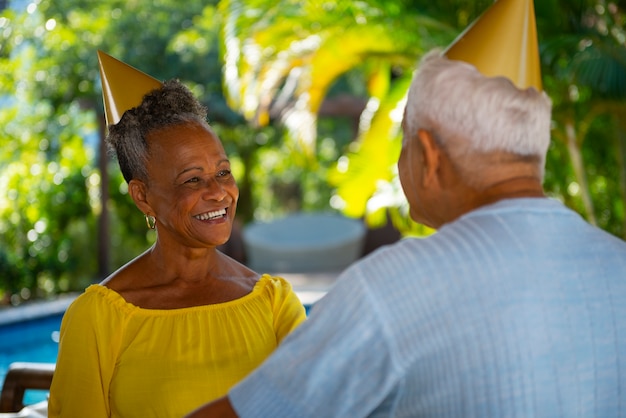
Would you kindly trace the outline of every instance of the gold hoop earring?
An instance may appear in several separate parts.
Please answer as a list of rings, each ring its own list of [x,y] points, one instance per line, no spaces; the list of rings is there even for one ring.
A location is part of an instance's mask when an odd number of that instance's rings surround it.
[[[152,230],[156,229],[156,219],[154,216],[146,214],[145,217],[146,223],[148,228]]]

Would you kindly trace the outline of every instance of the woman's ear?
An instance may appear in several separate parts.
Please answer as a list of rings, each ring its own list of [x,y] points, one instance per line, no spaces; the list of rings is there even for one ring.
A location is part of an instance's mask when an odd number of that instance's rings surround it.
[[[426,187],[439,186],[440,180],[441,156],[442,158],[441,150],[430,131],[419,129],[417,133],[417,138],[419,142],[422,162],[422,186]]]
[[[153,214],[154,212],[149,204],[147,200],[147,188],[146,184],[142,181],[137,179],[133,179],[129,182],[128,189],[129,193],[135,204],[144,214]]]

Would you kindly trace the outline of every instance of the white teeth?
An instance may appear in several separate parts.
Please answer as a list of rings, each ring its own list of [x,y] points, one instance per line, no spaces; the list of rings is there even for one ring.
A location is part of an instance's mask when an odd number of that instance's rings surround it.
[[[223,209],[219,210],[205,213],[200,215],[196,215],[195,218],[201,220],[209,220],[214,219],[225,216],[226,214],[226,209]]]

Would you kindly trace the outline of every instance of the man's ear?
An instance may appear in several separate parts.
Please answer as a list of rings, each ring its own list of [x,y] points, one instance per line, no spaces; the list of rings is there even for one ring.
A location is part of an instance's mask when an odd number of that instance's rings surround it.
[[[417,133],[417,138],[419,142],[421,150],[422,166],[422,176],[423,186],[426,187],[439,186],[440,180],[441,156],[442,158],[441,150],[439,146],[436,142],[433,135],[428,130],[419,129]]]
[[[146,184],[142,181],[137,179],[133,179],[129,182],[128,189],[129,193],[135,204],[144,214],[153,214],[154,212],[151,207],[147,199],[147,188]]]

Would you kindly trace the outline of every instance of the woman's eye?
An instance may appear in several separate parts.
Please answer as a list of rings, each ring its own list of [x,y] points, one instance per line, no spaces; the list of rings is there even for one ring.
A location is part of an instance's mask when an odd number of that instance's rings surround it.
[[[194,183],[199,181],[199,178],[198,177],[194,177],[189,179],[184,183]]]
[[[222,170],[218,172],[218,177],[223,177],[227,176],[231,174],[231,171],[229,170]]]

